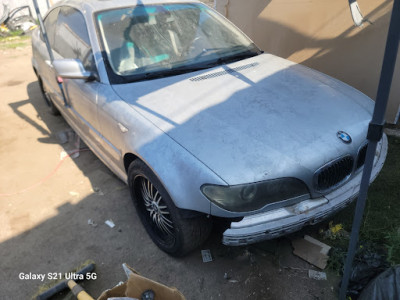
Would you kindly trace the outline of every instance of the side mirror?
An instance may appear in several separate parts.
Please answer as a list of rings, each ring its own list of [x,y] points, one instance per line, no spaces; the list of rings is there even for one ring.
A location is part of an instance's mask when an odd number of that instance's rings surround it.
[[[90,72],[86,71],[82,63],[79,59],[58,59],[53,61],[53,65],[56,72],[57,76],[60,76],[62,78],[77,79],[90,80],[94,79],[94,75]]]

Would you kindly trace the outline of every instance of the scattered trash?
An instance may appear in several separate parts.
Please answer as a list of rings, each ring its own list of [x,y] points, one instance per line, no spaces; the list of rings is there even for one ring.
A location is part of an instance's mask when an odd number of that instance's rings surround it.
[[[98,226],[96,225],[98,224],[94,223],[92,219],[88,219],[88,225],[90,225],[94,227]]]
[[[114,222],[110,219],[111,220],[106,220],[105,223],[107,225],[111,228],[114,228],[115,226]]]
[[[239,281],[234,279],[230,279],[229,282],[230,283],[238,283]]]
[[[186,299],[183,294],[173,287],[169,287],[157,282],[142,276],[136,271],[130,267],[124,264],[124,271],[128,278],[128,280],[121,284],[111,289],[106,290],[96,299],[101,300],[107,300],[112,298],[110,297],[121,297],[116,299],[126,299],[123,297],[128,297],[128,299],[143,300],[163,299],[176,300],[184,300]],[[125,269],[131,269],[129,271]]]
[[[29,22],[22,23],[21,28],[22,31],[27,32],[32,29],[37,27],[37,25],[33,23],[28,21]]]
[[[0,15],[0,36],[5,37],[11,35],[11,31],[13,34],[17,33],[18,35],[29,34],[33,29],[37,27],[35,19],[34,19],[29,5],[18,7],[10,11],[7,5],[3,4],[2,11],[0,8],[0,12],[2,12],[2,15]]]
[[[321,272],[313,270],[309,269],[311,270],[308,270],[308,274],[309,278],[317,280],[327,280],[327,277],[325,272]]]
[[[60,160],[62,160],[69,156],[72,158],[76,158],[79,157],[79,151],[74,151],[76,150],[67,152],[64,150],[63,149],[60,153]]]
[[[304,239],[316,245],[321,247],[321,253],[328,255],[329,252],[331,248],[330,246],[319,241],[311,237],[311,236],[306,235],[305,234]]]
[[[63,150],[62,152],[61,150],[60,156],[60,160],[62,160],[68,156],[68,153],[67,152]]]
[[[329,257],[328,254],[331,247],[307,235],[302,239],[298,239],[291,241],[294,248],[293,254],[303,259],[313,265],[321,269],[325,269]]]
[[[227,274],[229,273],[224,273],[224,279],[227,280],[231,279],[230,275]]]
[[[30,7],[30,6],[26,5],[24,6],[18,7],[10,11],[7,18],[4,22],[7,27],[12,31],[16,31],[21,30],[26,33],[27,32],[33,30],[36,26],[37,28],[36,21],[33,17]]]
[[[60,131],[56,133],[56,137],[60,143],[61,144],[71,143],[73,148],[73,149],[68,151],[61,154],[61,159],[68,155],[69,155],[73,158],[75,158],[79,157],[81,148],[81,140],[79,136],[70,128],[67,129],[62,131]]]
[[[103,196],[104,194],[101,189],[97,187],[93,187],[92,191],[99,195],[99,196]]]
[[[373,245],[366,244],[360,246],[355,258],[349,284],[348,290],[348,294],[353,298],[357,298],[362,290],[367,286],[369,282],[379,274],[389,267],[389,264],[384,256],[380,254],[375,250]],[[387,298],[390,299],[397,299],[395,298]]]
[[[383,272],[374,279],[362,292],[358,300],[367,300],[372,299],[377,300],[396,299],[400,299],[400,289],[399,291],[400,283],[400,267],[398,264],[397,266],[390,268]]]
[[[74,197],[79,197],[79,193],[78,192],[70,191],[69,194]]]
[[[209,249],[205,250],[201,250],[202,257],[203,263],[209,262],[213,261],[211,253]]]

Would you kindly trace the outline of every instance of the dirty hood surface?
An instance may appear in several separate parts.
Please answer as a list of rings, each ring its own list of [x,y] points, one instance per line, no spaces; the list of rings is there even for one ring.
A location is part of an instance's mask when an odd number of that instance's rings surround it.
[[[269,54],[263,54],[252,58],[206,70],[153,80],[112,86],[118,95],[145,117],[206,165],[230,185],[253,182],[280,177],[297,177],[309,183],[316,169],[331,160],[342,155],[356,152],[361,143],[365,140],[367,124],[370,120],[373,107],[373,101],[358,91],[334,79],[315,71]],[[350,144],[345,144],[337,136],[337,131],[346,131],[354,141]]]

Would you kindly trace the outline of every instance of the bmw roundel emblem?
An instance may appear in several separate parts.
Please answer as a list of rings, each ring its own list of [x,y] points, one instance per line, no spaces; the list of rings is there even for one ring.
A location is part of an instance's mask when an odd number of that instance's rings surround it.
[[[338,131],[337,133],[337,137],[345,143],[348,144],[352,142],[352,140],[350,136],[350,135],[343,131]]]

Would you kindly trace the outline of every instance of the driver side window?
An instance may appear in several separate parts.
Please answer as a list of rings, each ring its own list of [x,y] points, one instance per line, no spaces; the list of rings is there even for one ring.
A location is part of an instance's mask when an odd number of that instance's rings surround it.
[[[86,70],[95,72],[95,64],[85,20],[82,14],[77,10],[71,7],[65,6],[60,9],[60,10],[55,28],[55,40],[54,49],[58,54],[64,58],[69,58],[81,60]]]
[[[46,30],[47,36],[51,47],[54,48],[55,31],[57,20],[60,8],[55,8],[48,14],[44,21],[44,26]],[[40,35],[42,41],[44,41],[42,31]]]

